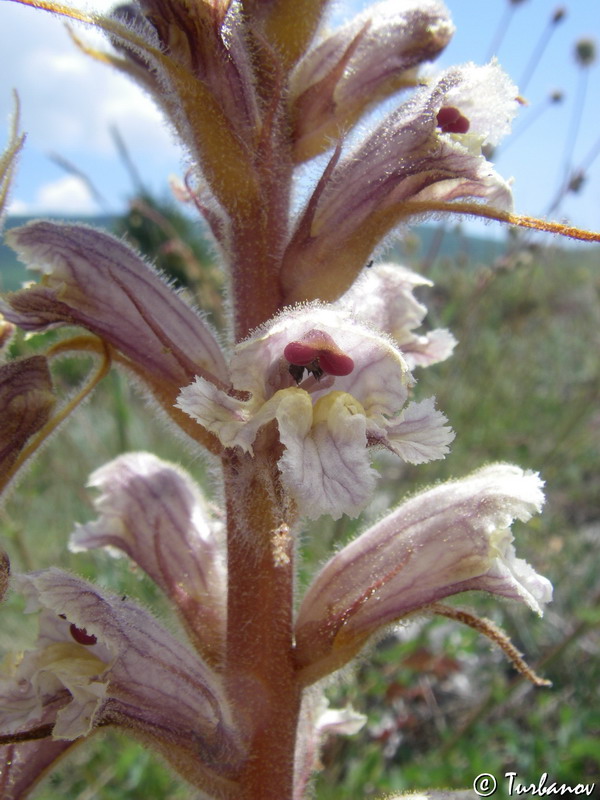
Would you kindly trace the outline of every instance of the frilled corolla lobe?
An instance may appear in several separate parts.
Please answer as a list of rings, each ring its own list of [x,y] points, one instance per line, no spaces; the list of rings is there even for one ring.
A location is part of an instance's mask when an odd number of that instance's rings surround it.
[[[390,335],[398,346],[410,369],[427,366],[447,359],[452,353],[456,344],[454,336],[446,329],[437,329],[424,333],[415,332],[422,324],[427,312],[426,306],[417,300],[413,292],[417,287],[433,285],[431,281],[405,267],[391,263],[381,263],[365,269],[349,290],[337,301],[336,305],[349,311],[358,319]]]
[[[435,411],[432,400],[406,403],[413,380],[404,358],[391,339],[357,322],[346,310],[316,304],[286,310],[256,331],[255,335],[237,345],[231,363],[232,384],[236,394],[227,394],[201,377],[181,392],[177,405],[216,435],[225,447],[239,447],[250,454],[259,429],[276,419],[283,452],[277,463],[286,488],[299,505],[301,513],[313,518],[325,513],[337,518],[343,514],[357,515],[370,498],[377,476],[370,463],[368,444],[381,444],[412,464],[443,457],[453,436],[442,413]]]
[[[298,163],[325,151],[357,121],[368,108],[401,89],[416,86],[416,68],[422,63],[434,59],[447,44],[454,30],[445,6],[437,0],[418,2],[414,0],[386,0],[372,6],[323,40],[306,54],[292,75],[290,95],[291,114],[293,122],[294,158]]]
[[[35,648],[4,663],[0,683],[0,732],[20,736],[48,726],[47,742],[38,744],[34,754],[41,765],[45,754],[60,754],[62,747],[55,742],[71,743],[106,725],[118,725],[139,736],[162,753],[182,774],[215,782],[224,781],[236,755],[236,742],[232,730],[229,709],[218,677],[193,651],[173,637],[157,620],[131,600],[109,594],[68,573],[54,568],[13,578],[13,586],[27,597],[26,612],[39,611],[39,634]],[[24,777],[13,769],[11,779],[17,785]],[[32,765],[22,764],[23,771],[31,772]],[[30,741],[22,747],[32,749]]]
[[[226,584],[224,543],[222,539],[221,523],[210,515],[207,502],[200,488],[183,470],[148,453],[128,453],[105,465],[91,475],[89,485],[102,491],[93,504],[100,516],[97,520],[76,527],[69,546],[75,551],[104,547],[127,554],[167,595],[180,615],[190,638],[198,651],[211,663],[221,662],[226,618]]]
[[[350,706],[339,709],[329,708],[328,702],[321,691],[304,691],[296,744],[294,786],[294,800],[302,800],[306,795],[307,790],[311,783],[311,779],[315,772],[321,769],[320,762],[321,746],[329,735],[353,735],[361,729],[367,720],[366,716],[357,712]]]
[[[36,221],[8,232],[6,239],[28,267],[41,273],[41,283],[5,296],[0,307],[7,319],[28,331],[45,330],[57,326],[78,325],[99,336],[121,353],[135,366],[137,374],[151,383],[159,382],[172,392],[198,374],[206,375],[217,381],[227,381],[227,368],[217,340],[206,322],[147,264],[127,245],[106,233],[85,226]]]
[[[337,152],[326,176],[308,202],[285,254],[282,273],[286,303],[313,299],[334,300],[347,290],[379,241],[392,227],[413,214],[426,214],[429,206],[434,210],[437,203],[473,197],[498,209],[510,208],[512,200],[509,184],[498,175],[482,153],[483,145],[495,145],[507,133],[518,106],[516,88],[495,62],[481,67],[471,64],[446,70],[434,84],[423,88],[384,120],[360,146],[336,163]],[[469,124],[456,122],[456,113]],[[455,123],[448,122],[448,108]]]
[[[481,469],[464,479],[445,483],[417,495],[405,502],[332,557],[312,582],[301,604],[296,625],[297,658],[299,666],[305,669],[310,682],[338,668],[351,658],[374,631],[451,595],[470,590],[481,590],[523,602],[538,613],[551,598],[552,588],[549,581],[536,573],[528,563],[516,556],[510,527],[515,519],[526,521],[541,508],[543,501],[542,482],[538,475],[508,464],[496,464]]]

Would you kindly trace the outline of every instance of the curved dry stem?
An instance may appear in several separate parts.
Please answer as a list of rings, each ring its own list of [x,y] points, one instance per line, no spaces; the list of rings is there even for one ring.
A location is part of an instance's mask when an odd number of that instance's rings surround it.
[[[20,124],[20,100],[17,92],[13,89],[14,106],[14,110],[10,129],[9,142],[6,149],[0,156],[0,215],[3,215],[5,206],[12,180],[14,169],[15,159],[24,144],[25,134],[19,134]]]
[[[478,617],[468,612],[438,603],[434,603],[428,608],[433,613],[459,622],[468,626],[481,633],[498,645],[518,672],[536,686],[543,687],[551,686],[552,682],[538,676],[527,664],[505,633],[489,620]]]
[[[464,214],[497,221],[519,227],[551,233],[582,241],[593,242],[600,242],[600,233],[585,230],[576,227],[524,215],[519,215],[485,206],[479,203],[472,202],[416,201],[410,201],[400,204],[400,209],[405,210],[406,216],[434,212],[446,212],[456,214]]]
[[[99,340],[95,340],[102,346],[93,349],[103,356],[101,364],[91,378],[75,396],[65,404],[65,406],[44,425],[22,451],[5,475],[0,486],[0,491],[11,481],[23,465],[42,445],[46,440],[66,418],[70,414],[84,401],[98,384],[107,374],[110,368],[112,360],[109,346]],[[55,355],[62,349],[57,346],[50,348],[48,355]],[[70,340],[60,343],[60,345],[68,345]],[[91,347],[77,349],[85,349],[92,352]],[[77,339],[92,337],[75,337]],[[63,350],[68,349],[64,346]]]
[[[163,383],[152,382],[147,373],[117,351],[111,350],[111,363],[118,364],[137,377],[144,386],[148,388],[154,398],[177,427],[192,439],[215,455],[221,456],[223,452],[223,447],[218,439],[196,421],[183,412],[174,405],[175,399]],[[54,356],[75,351],[80,351],[101,354],[105,346],[104,342],[95,336],[87,335],[80,335],[56,343],[47,352],[47,356]]]

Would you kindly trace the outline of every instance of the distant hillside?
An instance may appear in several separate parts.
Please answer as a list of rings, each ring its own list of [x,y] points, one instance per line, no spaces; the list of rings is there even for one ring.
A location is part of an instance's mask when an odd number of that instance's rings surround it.
[[[433,225],[424,225],[413,229],[401,240],[392,247],[389,258],[419,269],[424,265],[430,266],[433,260],[442,259],[467,265],[490,264],[507,250],[506,241],[483,237],[466,235],[459,226],[445,228]],[[7,246],[0,243],[0,291],[8,291],[18,289],[22,283],[30,278],[22,264],[17,260],[16,254]],[[117,218],[109,215],[80,218],[60,218],[67,222],[81,222],[108,230],[112,229]],[[6,223],[6,229],[24,224],[37,217],[23,217],[9,217]],[[585,254],[589,257],[593,254],[589,251]]]
[[[506,239],[496,239],[487,237],[468,235],[458,226],[447,227],[442,225],[423,225],[411,229],[401,241],[393,247],[393,251],[402,262],[417,266],[437,259],[458,260],[471,264],[490,263],[505,252],[507,248]]]

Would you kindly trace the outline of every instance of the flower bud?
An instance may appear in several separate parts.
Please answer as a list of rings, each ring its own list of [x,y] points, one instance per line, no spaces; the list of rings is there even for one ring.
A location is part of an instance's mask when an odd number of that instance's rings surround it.
[[[295,161],[302,162],[326,150],[362,116],[366,109],[401,89],[414,86],[417,82],[416,69],[422,62],[433,60],[447,44],[454,30],[445,6],[437,0],[423,2],[386,0],[373,6],[327,38],[305,56],[292,77],[291,88],[294,148]]]

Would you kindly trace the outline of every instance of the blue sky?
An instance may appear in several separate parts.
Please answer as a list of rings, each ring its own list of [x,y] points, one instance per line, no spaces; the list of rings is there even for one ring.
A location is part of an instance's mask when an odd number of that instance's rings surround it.
[[[24,213],[92,213],[101,210],[83,186],[49,159],[52,152],[70,161],[89,176],[105,200],[105,210],[121,211],[133,188],[117,155],[108,129],[116,124],[130,149],[141,175],[150,188],[166,193],[168,176],[183,173],[183,157],[146,96],[126,79],[82,56],[71,42],[61,21],[40,11],[0,0],[0,117],[7,120],[11,107],[11,88],[16,88],[21,96],[23,127],[29,134],[12,197],[12,211]],[[498,151],[497,170],[505,177],[514,177],[515,208],[521,213],[544,215],[556,192],[572,132],[576,100],[583,92],[582,72],[573,56],[575,41],[590,36],[600,45],[600,0],[575,0],[561,4],[550,0],[525,0],[515,6],[506,33],[497,51],[501,64],[518,84],[534,49],[556,7],[564,5],[566,19],[557,26],[539,65],[524,93],[529,103],[514,125],[514,136]],[[468,61],[486,62],[500,24],[510,6],[508,0],[446,0],[458,31],[437,64],[440,68]],[[600,63],[589,67],[584,81],[586,102],[574,148],[574,163],[580,165],[600,144]],[[587,172],[587,179],[580,193],[564,202],[560,214],[579,226],[600,230],[600,155]],[[368,2],[337,3],[339,14],[362,9]],[[556,89],[565,93],[562,104],[547,105],[549,95]],[[105,8],[111,4],[100,0],[90,7]],[[96,36],[82,28],[79,35]],[[532,120],[521,136],[518,130]]]

